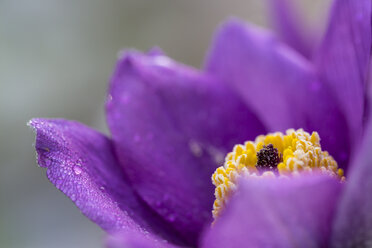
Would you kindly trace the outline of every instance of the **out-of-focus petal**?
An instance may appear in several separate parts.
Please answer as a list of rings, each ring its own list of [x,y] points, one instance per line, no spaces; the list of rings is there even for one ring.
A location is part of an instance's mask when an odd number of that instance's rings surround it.
[[[249,179],[241,181],[237,192],[233,197],[220,217],[207,233],[203,241],[203,247],[209,248],[228,247],[234,248],[243,247],[281,247],[285,248],[296,247],[327,247],[334,207],[337,203],[342,185],[336,179],[323,175],[312,175],[289,179]]]
[[[159,55],[148,56],[135,52],[130,52],[119,60],[116,70],[111,80],[110,93],[107,105],[107,117],[118,158],[137,192],[149,205],[192,242],[196,242],[198,236],[203,226],[210,221],[213,201],[213,186],[210,180],[212,172],[223,160],[225,153],[230,150],[234,144],[253,138],[260,133],[264,132],[264,128],[257,119],[233,93],[227,88],[210,77],[185,66],[177,64],[165,56]]]
[[[294,1],[288,0],[267,0],[269,9],[269,17],[272,25],[281,40],[300,53],[306,57],[311,57],[316,40],[316,34],[310,31],[304,20],[303,15],[294,5]]]
[[[139,199],[128,184],[114,154],[113,145],[108,138],[84,125],[74,121],[46,119],[32,119],[29,124],[36,132],[36,141],[35,145],[38,157],[39,165],[47,168],[46,174],[48,178],[54,185],[71,199],[82,212],[86,216],[108,232],[115,232],[119,230],[132,230],[139,233],[153,232],[178,243],[177,237],[163,221],[160,217],[144,204]]]
[[[114,233],[107,237],[106,244],[106,248],[172,248],[181,247],[164,241],[160,241],[150,233],[144,234],[135,230],[129,230],[127,231]]]
[[[308,83],[314,80],[310,66],[302,58],[282,44],[270,33],[257,27],[251,26],[236,20],[230,20],[223,25],[217,33],[207,61],[207,70],[223,79],[239,93],[243,97],[247,104],[251,106],[270,129],[274,130],[276,129],[283,130],[291,126],[297,127],[301,121],[300,110],[305,108],[301,107],[305,104],[304,99],[300,99],[296,96],[302,92],[302,88]]]
[[[332,247],[370,247],[372,243],[372,161],[371,151],[372,145],[372,124],[366,131],[362,145],[355,158],[353,165],[347,178],[345,190],[341,198],[341,199],[334,224],[334,228],[332,238]]]
[[[311,65],[299,54],[280,42],[268,32],[255,27],[246,25],[236,20],[232,20],[226,23],[217,34],[206,65],[207,70],[222,79],[236,91],[255,112],[271,131],[283,131],[289,128],[303,128],[307,131],[317,131],[320,135],[323,148],[336,158],[341,167],[346,167],[350,148],[349,143],[349,136],[346,121],[340,110],[338,105],[327,86],[319,82]]]
[[[315,61],[317,69],[323,82],[329,85],[330,89],[334,92],[338,101],[344,112],[350,127],[353,145],[359,139],[362,132],[363,117],[365,113],[365,93],[371,49],[371,0],[336,0],[333,5],[327,30],[315,57]]]

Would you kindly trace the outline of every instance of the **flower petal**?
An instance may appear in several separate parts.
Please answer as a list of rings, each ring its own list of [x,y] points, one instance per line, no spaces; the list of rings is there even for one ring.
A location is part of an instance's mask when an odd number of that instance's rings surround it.
[[[300,55],[281,43],[269,33],[255,27],[234,20],[226,23],[217,34],[206,65],[207,70],[221,78],[238,92],[245,101],[259,116],[271,131],[283,131],[289,128],[304,128],[307,132],[318,131],[322,140],[322,146],[333,155],[342,167],[346,166],[350,149],[349,144],[349,133],[345,119],[341,112],[337,103],[328,88],[318,80],[311,65]]]
[[[315,63],[323,82],[329,85],[332,90],[336,95],[337,99],[345,114],[351,131],[352,142],[359,140],[362,133],[365,97],[365,93],[371,49],[371,0],[339,0],[334,2],[327,30],[320,47],[317,53]]]
[[[71,199],[82,212],[86,216],[108,232],[115,232],[119,230],[132,230],[138,232],[153,232],[178,243],[176,236],[157,215],[140,201],[126,181],[123,173],[115,158],[111,141],[101,134],[75,121],[44,119],[32,119],[29,124],[36,132],[36,142],[35,147],[37,152],[39,166],[47,168],[46,174],[48,178],[54,185]]]
[[[305,24],[305,20],[302,18],[303,14],[295,7],[293,1],[285,0],[269,0],[269,15],[271,23],[281,40],[300,53],[306,57],[311,57],[313,51],[313,47],[316,41],[316,36],[314,32],[310,32]]]
[[[371,154],[372,140],[372,126],[371,124],[366,132],[361,149],[357,154],[354,164],[347,178],[345,190],[341,198],[340,205],[334,224],[334,228],[332,237],[333,247],[370,247],[372,243],[372,197],[371,199],[372,191],[372,158]]]
[[[144,234],[135,230],[130,230],[114,233],[107,237],[106,243],[106,247],[111,248],[171,248],[182,247],[164,241],[160,241],[155,238],[152,234]]]
[[[334,208],[337,202],[342,184],[335,179],[328,176],[311,175],[289,179],[252,179],[241,181],[237,191],[213,227],[207,232],[203,243],[203,247],[213,248],[222,247],[281,247],[285,248],[292,247],[326,247],[330,231]]]
[[[235,143],[253,137],[265,130],[257,119],[234,94],[209,76],[187,67],[177,64],[165,56],[159,55],[148,56],[137,52],[130,52],[119,60],[116,70],[111,81],[110,93],[107,105],[108,122],[118,157],[134,187],[142,198],[155,210],[192,242],[195,242],[204,224],[210,220],[213,201],[213,186],[210,179],[214,170],[223,160],[225,153],[230,150]]]

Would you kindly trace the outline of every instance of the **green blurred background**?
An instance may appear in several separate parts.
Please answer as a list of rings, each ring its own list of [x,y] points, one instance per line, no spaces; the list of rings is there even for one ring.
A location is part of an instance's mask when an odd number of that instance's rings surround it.
[[[78,120],[107,134],[103,108],[108,79],[113,69],[118,52],[124,48],[136,48],[144,51],[154,46],[160,46],[171,58],[196,67],[200,67],[214,31],[221,22],[230,16],[236,16],[262,26],[268,26],[265,5],[263,0],[232,0],[228,1],[196,0],[60,0],[0,0],[0,247],[101,247],[104,234],[98,227],[83,216],[70,200],[57,190],[45,177],[45,170],[37,167],[33,146],[34,138],[33,132],[27,128],[26,123],[31,117],[59,117]],[[301,0],[302,8],[314,25],[321,27],[326,17],[330,0]]]

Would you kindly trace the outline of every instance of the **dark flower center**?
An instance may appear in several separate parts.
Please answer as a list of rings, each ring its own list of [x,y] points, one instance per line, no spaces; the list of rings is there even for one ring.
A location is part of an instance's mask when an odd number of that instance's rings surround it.
[[[272,144],[268,144],[270,145],[265,146],[259,151],[257,153],[257,162],[256,167],[260,169],[267,169],[276,170],[279,163],[282,162],[282,156],[283,155],[279,154],[278,149],[274,148]]]
[[[234,146],[233,150],[226,155],[224,165],[217,168],[212,177],[212,183],[216,186],[215,191],[215,199],[212,212],[215,220],[219,217],[231,197],[239,187],[238,182],[243,179],[262,179],[266,178],[271,180],[277,178],[291,178],[302,172],[308,174],[322,172],[335,178],[339,178],[341,182],[345,181],[343,170],[338,167],[337,163],[329,153],[321,149],[320,142],[320,138],[317,132],[310,134],[302,129],[295,130],[290,128],[285,134],[280,132],[272,133],[258,136],[254,141],[247,141],[243,144],[238,144]]]

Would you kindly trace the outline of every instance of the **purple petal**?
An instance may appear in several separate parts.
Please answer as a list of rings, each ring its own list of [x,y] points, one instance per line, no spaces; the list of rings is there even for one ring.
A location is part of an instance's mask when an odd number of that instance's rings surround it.
[[[182,247],[164,241],[160,241],[155,237],[151,234],[144,234],[135,230],[129,230],[124,232],[119,232],[112,234],[107,238],[106,243],[106,247],[111,248],[171,248]]]
[[[243,97],[247,104],[251,106],[270,129],[277,129],[282,130],[299,122],[298,114],[295,110],[305,103],[299,101],[296,105],[293,101],[298,89],[304,87],[305,83],[312,80],[312,73],[311,68],[304,59],[299,56],[293,51],[281,44],[274,36],[262,29],[235,20],[231,20],[224,24],[217,34],[207,62],[207,70],[223,79],[237,91]]]
[[[238,188],[238,192],[233,197],[225,210],[215,224],[207,233],[203,242],[203,247],[214,248],[221,247],[281,247],[285,248],[292,247],[327,247],[327,238],[330,233],[331,224],[334,208],[337,202],[342,185],[337,180],[328,176],[312,175],[311,176],[288,179],[254,179],[242,181]]]
[[[317,54],[315,62],[321,77],[322,81],[329,85],[332,90],[335,94],[339,103],[347,117],[348,124],[350,127],[353,142],[359,139],[362,132],[362,128],[363,116],[365,112],[364,106],[365,100],[365,92],[371,48],[371,0],[340,0],[334,2],[327,30]]]
[[[36,132],[36,148],[39,166],[47,168],[46,174],[48,178],[54,185],[71,199],[82,212],[86,216],[108,232],[114,232],[120,230],[132,230],[139,233],[147,231],[154,232],[175,242],[177,238],[167,234],[169,229],[155,213],[141,202],[128,184],[115,157],[111,141],[101,134],[80,123],[73,121],[62,120],[32,119],[29,124]]]
[[[316,41],[314,32],[309,32],[304,20],[303,15],[300,11],[295,8],[293,1],[285,0],[269,0],[269,9],[270,15],[269,15],[271,23],[281,40],[300,53],[306,57],[311,57],[313,51],[313,47]]]
[[[210,177],[214,170],[222,161],[227,151],[231,150],[234,144],[253,138],[258,134],[264,132],[264,128],[253,114],[246,108],[242,102],[224,86],[210,77],[193,69],[177,64],[165,56],[147,56],[136,52],[132,52],[120,59],[111,82],[110,94],[107,104],[108,123],[111,131],[118,157],[135,188],[142,198],[155,210],[169,222],[189,240],[195,242],[204,224],[210,220],[214,195]]]
[[[208,71],[216,75],[230,85],[259,116],[271,131],[283,131],[289,128],[303,128],[307,131],[318,131],[322,140],[322,146],[332,154],[342,167],[346,166],[349,153],[349,133],[345,119],[331,93],[324,84],[320,83],[316,76],[312,67],[302,56],[281,43],[269,33],[255,27],[246,25],[235,20],[226,23],[217,34],[206,66]]]
[[[371,154],[372,140],[372,125],[370,125],[368,130],[367,130],[360,150],[357,155],[347,179],[346,184],[345,191],[341,199],[340,206],[334,224],[334,229],[332,239],[334,247],[370,247],[372,242],[372,189],[372,158]]]

